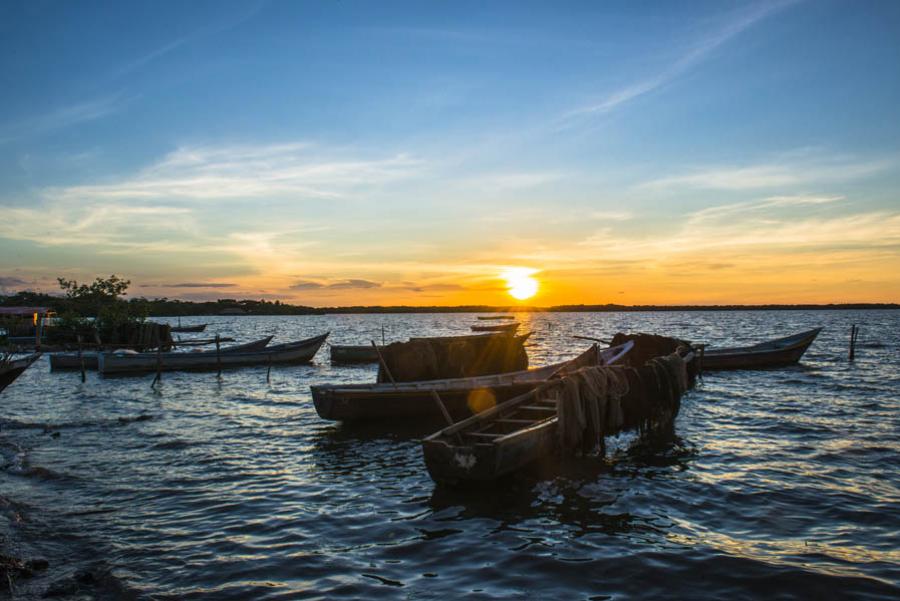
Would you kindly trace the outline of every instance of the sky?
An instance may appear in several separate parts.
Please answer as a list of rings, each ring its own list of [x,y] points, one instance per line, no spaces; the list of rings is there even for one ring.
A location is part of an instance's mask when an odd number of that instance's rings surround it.
[[[56,277],[84,280],[115,274],[132,280],[130,295],[187,299],[255,298],[311,305],[492,305],[900,302],[900,2],[814,0],[615,2],[271,2],[2,2],[0,12],[0,291],[57,289]],[[509,276],[538,283],[536,296],[516,300],[509,288],[534,290]]]

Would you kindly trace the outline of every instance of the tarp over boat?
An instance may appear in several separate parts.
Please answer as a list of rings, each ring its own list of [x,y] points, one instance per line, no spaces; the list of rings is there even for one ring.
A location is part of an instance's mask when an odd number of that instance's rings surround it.
[[[394,381],[405,382],[469,377],[525,370],[529,365],[524,343],[528,336],[498,335],[472,335],[455,337],[411,339],[407,342],[397,342],[381,347],[381,353]],[[391,380],[385,372],[384,365],[379,365],[378,382],[387,382]]]

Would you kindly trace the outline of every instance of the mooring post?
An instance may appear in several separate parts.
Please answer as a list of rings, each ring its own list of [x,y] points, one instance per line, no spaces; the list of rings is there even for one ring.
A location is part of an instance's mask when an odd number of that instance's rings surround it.
[[[268,360],[268,363],[266,379],[267,383],[271,383],[270,376],[272,364],[272,356],[270,352],[267,356]]]
[[[157,330],[156,336],[157,350],[157,372],[155,377],[151,385],[152,389],[157,383],[161,383],[162,363],[161,353],[160,338]]]
[[[217,377],[221,378],[221,373],[222,369],[221,364],[220,336],[217,332],[215,340],[216,345],[217,361],[218,373]]]
[[[850,342],[849,355],[849,361],[854,361],[855,357],[855,347],[858,336],[859,330],[858,326],[854,323],[851,328]]]
[[[85,367],[83,354],[82,349],[82,336],[80,333],[77,337],[78,349],[78,357],[80,365],[81,380],[83,384],[86,380]]]

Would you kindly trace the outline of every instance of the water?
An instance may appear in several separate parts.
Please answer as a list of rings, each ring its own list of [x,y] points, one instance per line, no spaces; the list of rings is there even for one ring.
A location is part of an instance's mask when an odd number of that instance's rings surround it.
[[[15,598],[37,598],[49,589],[63,598],[93,599],[494,598],[624,599],[635,598],[898,598],[900,594],[900,398],[900,311],[584,314],[538,314],[522,319],[533,334],[532,366],[566,358],[585,346],[571,334],[608,336],[619,330],[661,332],[696,340],[741,343],[824,325],[825,329],[797,367],[771,371],[710,374],[685,397],[676,427],[679,438],[670,447],[650,449],[621,444],[607,463],[586,459],[523,474],[501,489],[462,493],[436,488],[426,472],[418,441],[427,431],[351,427],[318,419],[309,394],[310,384],[374,379],[375,367],[331,367],[324,346],[313,366],[274,368],[267,384],[265,368],[198,374],[164,373],[161,391],[150,390],[152,377],[103,379],[91,373],[83,385],[77,373],[50,373],[45,357],[0,396],[0,540],[22,556],[47,558],[51,567],[34,578],[16,582]],[[276,343],[331,330],[333,342],[364,343],[386,331],[388,339],[467,332],[474,316],[457,314],[194,318],[183,323],[210,322],[208,330],[248,341],[276,331]],[[863,325],[855,364],[846,361],[850,323]]]

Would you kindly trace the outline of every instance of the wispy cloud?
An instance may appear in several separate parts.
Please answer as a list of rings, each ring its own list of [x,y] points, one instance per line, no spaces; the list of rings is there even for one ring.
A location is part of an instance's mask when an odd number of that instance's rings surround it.
[[[325,149],[306,142],[285,144],[181,147],[134,175],[112,183],[46,189],[45,196],[60,200],[105,199],[137,199],[170,198],[201,200],[242,199],[290,195],[294,197],[339,198],[355,190],[377,186],[417,175],[422,162],[403,154],[370,158],[339,156]]]
[[[308,280],[300,280],[288,287],[293,290],[309,290],[330,289],[334,290],[363,289],[382,288],[382,283],[361,279],[348,279],[329,283],[325,283]]]
[[[143,284],[139,287],[150,288],[230,288],[238,286],[234,283],[193,282],[184,282],[186,283],[167,284],[163,283],[153,284]]]
[[[797,2],[799,0],[778,0],[755,4],[733,16],[716,30],[699,40],[665,68],[657,73],[612,92],[593,103],[573,110],[564,115],[564,120],[575,117],[608,112],[639,97],[654,91],[670,83],[700,63],[722,45],[765,18]]]
[[[815,184],[819,185],[854,180],[874,175],[896,165],[898,161],[895,157],[881,157],[863,160],[846,157],[813,156],[797,157],[789,153],[766,162],[738,166],[732,165],[716,165],[692,169],[677,175],[668,176],[641,183],[637,188],[655,192],[688,188],[729,191],[784,188],[792,186]]]
[[[49,112],[0,126],[0,144],[17,140],[30,136],[42,135],[79,124],[96,120],[116,112],[128,101],[123,94],[113,94],[88,101],[62,106]]]

